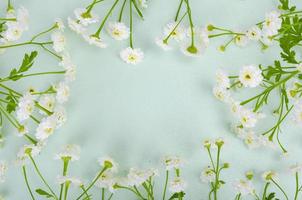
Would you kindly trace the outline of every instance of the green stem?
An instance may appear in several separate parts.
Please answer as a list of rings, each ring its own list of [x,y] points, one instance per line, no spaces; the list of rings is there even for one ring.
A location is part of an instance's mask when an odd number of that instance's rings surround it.
[[[29,192],[32,200],[35,200],[35,198],[29,184],[26,171],[25,165],[24,164],[22,168],[23,170],[23,174],[26,185]]]
[[[265,200],[266,198],[267,189],[268,189],[270,183],[268,181],[265,185],[263,193],[262,200]]]
[[[132,0],[129,0],[130,6],[129,5],[130,9],[129,7],[130,11],[130,46],[133,50],[133,23],[132,8]]]
[[[164,43],[168,43],[169,38],[170,38],[180,24],[181,22],[187,14],[187,12],[186,12],[179,21],[174,27],[167,37],[163,40]]]
[[[165,200],[167,187],[169,178],[169,172],[170,171],[166,170],[166,175],[164,188],[163,197],[162,199]]]
[[[286,199],[287,200],[288,200],[288,196],[287,195],[283,189],[277,182],[272,179],[271,178],[272,181],[284,195]]]
[[[66,71],[55,71],[51,72],[43,72],[28,74],[23,75],[23,73],[19,79],[27,77],[38,76],[42,75],[57,74],[65,74]],[[0,80],[0,82],[3,82],[11,80],[19,76],[20,75],[16,75],[14,76],[10,76]]]
[[[178,18],[182,5],[184,0],[180,0],[180,4],[179,4],[175,18],[175,23],[178,19]]]
[[[0,21],[16,21],[16,18],[0,18]]]
[[[64,200],[67,200],[67,196],[70,184],[69,180],[68,182],[65,183],[65,189],[64,196]]]
[[[0,46],[0,49],[4,48],[8,48],[20,46],[31,45],[37,45],[41,46],[42,45],[52,44],[54,43],[50,41],[48,42],[36,42],[28,41],[30,42],[18,43],[19,44],[6,45]]]
[[[63,159],[63,170],[62,175],[65,176],[67,175],[68,167],[70,159]],[[60,191],[59,200],[63,199],[62,198],[63,191],[64,185],[65,184],[61,184],[60,187]]]
[[[31,155],[29,153],[29,157],[31,161],[34,166],[35,170],[40,178],[41,178],[42,181],[49,190],[56,200],[58,200],[58,197],[57,196],[51,188],[41,173],[36,163]]]
[[[122,19],[124,8],[126,4],[126,1],[128,0],[124,0],[124,1],[121,8],[119,15],[118,21],[121,22],[122,20]]]
[[[91,189],[96,182],[102,175],[107,169],[105,166],[99,173],[96,177],[87,188],[76,200],[82,199],[80,198]]]
[[[295,174],[296,188],[295,193],[294,200],[297,200],[298,199],[299,187],[299,176],[297,171]]]
[[[190,26],[191,34],[191,47],[194,47],[194,25],[193,23],[191,9],[189,4],[189,0],[185,0],[187,6],[187,10],[189,17]]]
[[[39,37],[55,29],[56,29],[56,27],[58,26],[54,25],[53,26],[46,30],[39,33],[35,35],[34,35],[30,41],[31,42],[32,42]]]
[[[119,0],[115,0],[114,4],[113,5],[110,9],[105,17],[101,23],[100,27],[98,29],[95,34],[92,35],[96,37],[98,38],[100,37],[100,33],[104,26],[106,21],[107,21],[107,20],[109,16],[110,15],[117,4]]]
[[[105,190],[106,189],[102,188],[102,200],[105,200]]]

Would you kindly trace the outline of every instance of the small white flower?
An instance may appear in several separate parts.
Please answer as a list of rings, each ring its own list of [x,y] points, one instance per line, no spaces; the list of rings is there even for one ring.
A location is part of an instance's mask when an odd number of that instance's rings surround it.
[[[112,172],[117,172],[118,168],[118,164],[110,157],[106,156],[107,157],[102,157],[98,159],[99,166],[100,164],[103,167],[107,167],[107,170],[110,170]]]
[[[133,168],[131,168],[129,172],[127,178],[128,176],[128,184],[131,186],[139,186],[148,180],[149,178],[154,176],[158,174],[157,170],[153,169],[142,170]]]
[[[235,44],[240,47],[243,47],[247,45],[248,41],[248,40],[247,36],[243,35],[236,35],[234,39]]]
[[[200,178],[202,182],[209,183],[214,182],[215,178],[215,174],[213,170],[209,165],[208,167],[204,168],[201,174]]]
[[[0,161],[0,184],[5,182],[6,178],[5,176],[8,169],[8,166],[6,162],[4,161]]]
[[[109,189],[110,192],[113,193],[115,192],[114,186],[116,183],[116,181],[112,174],[113,173],[108,172],[104,172],[100,177],[95,184],[96,187],[101,188]]]
[[[179,193],[184,191],[187,186],[187,183],[185,181],[178,177],[177,177],[172,181],[170,182],[169,186],[169,190],[173,193]]]
[[[255,126],[257,122],[259,117],[261,117],[257,114],[259,113],[256,113],[249,109],[243,107],[242,106],[237,114],[237,118],[238,117],[240,122],[243,127],[247,128],[251,128],[255,127]]]
[[[14,41],[18,40],[22,36],[23,30],[21,26],[17,23],[12,23],[8,25],[7,24],[7,29],[2,35],[4,39],[8,42]]]
[[[23,7],[20,7],[17,11],[17,13],[16,20],[18,24],[20,27],[21,28],[24,30],[28,30],[29,18],[29,14],[27,9]]]
[[[230,80],[227,73],[225,71],[221,70],[217,70],[216,73],[216,82],[219,87],[225,88],[229,88],[230,86]]]
[[[63,31],[64,31],[65,27],[64,23],[63,23],[62,19],[58,18],[56,19],[55,20],[55,24],[58,29],[58,30]]]
[[[83,37],[90,45],[94,45],[101,48],[106,48],[107,46],[107,44],[99,37],[93,36],[95,35],[90,35],[84,34]]]
[[[36,130],[36,138],[43,141],[47,139],[50,135],[52,135],[56,127],[57,122],[56,118],[52,115],[50,116],[42,119],[42,120],[38,126]]]
[[[259,86],[263,79],[262,72],[262,71],[258,68],[252,65],[247,65],[249,66],[245,66],[240,70],[239,75],[239,79],[242,84],[246,87],[249,87],[253,88]]]
[[[281,28],[282,20],[280,18],[280,13],[277,11],[271,11],[271,12],[266,14],[265,17],[265,21],[263,25],[263,29],[266,34],[271,36],[274,35],[278,34],[278,30]]]
[[[39,105],[46,109],[50,112],[53,112],[55,105],[55,96],[53,95],[43,95],[39,100]],[[43,110],[39,110],[40,113],[42,114],[46,114]]]
[[[63,103],[67,102],[70,94],[70,90],[68,85],[64,82],[61,82],[55,87],[56,91],[56,98],[58,102],[62,104]]]
[[[204,48],[201,47],[196,45],[192,46],[190,42],[189,43],[185,43],[181,45],[181,52],[185,55],[191,57],[200,57],[204,52]]]
[[[69,26],[71,30],[75,31],[77,33],[82,35],[83,34],[86,32],[86,28],[82,26],[84,25],[80,24],[76,21],[69,17],[68,18],[68,26]]]
[[[56,124],[56,128],[58,128],[65,124],[65,123],[67,119],[66,115],[66,111],[64,107],[62,106],[57,106],[56,108],[55,106],[54,112],[52,116],[53,117],[55,118]]]
[[[120,22],[109,22],[109,24],[107,30],[109,34],[113,39],[118,40],[124,40],[128,38],[130,34],[130,30],[129,29],[124,23]]]
[[[70,82],[74,81],[76,76],[76,68],[75,64],[73,64],[69,55],[65,53],[65,54],[62,55],[62,59],[60,63],[58,64],[61,66],[65,69],[65,82],[69,83]]]
[[[208,47],[210,42],[209,35],[209,33],[207,29],[206,28],[202,28],[199,35],[200,40],[203,46],[204,45],[206,47]]]
[[[290,169],[290,172],[294,174],[299,173],[302,171],[302,165],[300,164],[297,164],[290,166],[289,171]]]
[[[297,101],[294,105],[293,113],[293,117],[292,117],[294,122],[300,125],[302,125],[302,101]]]
[[[36,145],[32,145],[34,144],[28,145],[26,145],[22,146],[17,154],[17,164],[21,165],[25,165],[29,157],[29,154],[32,158],[33,157],[37,156],[40,152],[42,148],[45,144],[40,142]]]
[[[248,39],[257,41],[261,39],[262,34],[261,30],[258,26],[254,26],[252,27],[249,29],[248,29],[246,34],[248,38]]]
[[[23,95],[19,100],[16,112],[17,118],[20,122],[22,122],[28,119],[32,113],[34,109],[35,104],[34,99],[34,97],[29,93],[27,93]]]
[[[230,91],[225,88],[219,86],[215,86],[213,89],[213,93],[215,97],[219,100],[223,102],[229,102],[231,98],[229,97],[231,96]]]
[[[244,180],[240,180],[236,182],[233,185],[236,191],[240,193],[241,195],[245,196],[251,194],[249,195],[253,195],[255,192],[255,191],[254,187],[251,181]]]
[[[175,22],[171,22],[167,24],[164,29],[164,36],[166,37],[171,34],[171,36],[170,37],[177,41],[178,42],[179,42],[185,39],[186,33],[185,29],[182,25],[178,25],[178,26],[174,31],[172,30],[176,27],[177,23]]]
[[[134,49],[130,47],[129,47],[125,49],[120,52],[120,56],[122,60],[129,64],[131,64],[135,65],[139,63],[143,60],[144,56],[143,50],[142,52],[141,49],[137,48]]]
[[[77,145],[71,144],[67,144],[69,145],[64,145],[60,152],[55,155],[54,159],[57,160],[62,160],[66,158],[72,160],[70,161],[75,161],[79,160],[80,154],[80,147]]]
[[[173,47],[169,46],[168,42],[164,41],[165,40],[159,37],[158,36],[155,40],[155,43],[164,50],[166,51],[171,50],[173,49],[171,48]]]
[[[275,179],[277,175],[274,171],[265,171],[262,175],[263,180],[268,181],[272,180],[270,179]]]
[[[180,157],[176,156],[166,156],[164,159],[164,163],[166,167],[166,170],[169,171],[174,169],[178,169],[183,166],[184,162]]]
[[[98,22],[98,18],[99,18],[97,15],[92,12],[87,13],[85,8],[78,8],[74,10],[74,15],[75,13],[76,18],[79,22],[81,24],[85,26],[88,26],[90,24],[96,23]]]
[[[53,41],[53,49],[57,52],[59,53],[64,51],[66,43],[66,41],[65,37],[61,32],[57,31],[53,32],[51,36],[51,40]]]
[[[18,129],[17,135],[20,137],[24,136],[25,134],[29,133],[28,126],[27,128],[26,124],[20,124],[20,127]]]
[[[79,179],[74,177],[68,176],[64,176],[61,175],[57,176],[57,183],[61,185],[61,184],[68,183],[76,187],[80,187],[83,186],[83,182]]]

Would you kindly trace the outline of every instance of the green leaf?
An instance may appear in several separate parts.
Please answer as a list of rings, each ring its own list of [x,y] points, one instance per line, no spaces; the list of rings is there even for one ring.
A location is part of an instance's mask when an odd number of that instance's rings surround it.
[[[39,189],[34,190],[37,191],[35,192],[42,196],[46,196],[44,197],[49,198],[55,197],[53,195],[49,193],[44,190],[39,188]]]
[[[136,0],[130,0],[132,1],[135,8],[139,16],[143,19],[144,19],[143,15],[138,6],[136,2]]]
[[[6,99],[8,102],[6,108],[7,112],[10,113],[16,110],[17,104],[17,103],[15,99],[12,94],[11,94],[7,96]]]
[[[26,54],[25,55],[23,59],[23,61],[18,71],[18,73],[20,73],[28,71],[33,64],[34,64],[34,60],[36,57],[38,53],[36,52],[38,51],[32,51],[30,55]]]
[[[175,193],[168,199],[170,200],[177,199],[181,197],[183,198],[185,195],[185,193],[183,192],[178,192],[180,193]]]

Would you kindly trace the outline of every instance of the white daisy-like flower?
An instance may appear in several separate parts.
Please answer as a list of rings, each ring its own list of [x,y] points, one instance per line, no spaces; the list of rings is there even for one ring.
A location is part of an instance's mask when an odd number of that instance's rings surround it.
[[[65,69],[65,73],[64,75],[65,77],[64,81],[68,83],[69,83],[75,80],[76,76],[76,68],[75,64],[71,61],[71,59],[69,55],[65,53],[65,54],[62,55],[62,59],[60,63],[58,64],[61,66]]]
[[[202,42],[202,46],[203,45],[206,47],[208,47],[210,42],[209,36],[209,32],[206,28],[202,28],[199,34],[200,41]]]
[[[2,35],[4,39],[8,42],[16,41],[16,40],[20,39],[24,30],[23,29],[20,25],[21,24],[15,23],[9,23],[11,24],[7,24],[7,28],[5,32]]]
[[[247,45],[248,41],[248,37],[245,35],[236,35],[234,39],[235,44],[240,47],[243,47]]]
[[[81,24],[69,17],[68,18],[68,24],[69,28],[77,33],[82,35],[86,32],[86,28]]]
[[[163,160],[164,163],[166,167],[166,170],[169,171],[174,169],[178,169],[182,167],[184,163],[184,162],[180,157],[176,156],[165,156]]]
[[[39,140],[43,141],[47,139],[50,135],[52,135],[56,127],[57,123],[57,119],[52,115],[48,117],[42,119],[36,130],[36,138]]]
[[[70,90],[68,84],[65,83],[65,82],[61,82],[55,87],[56,91],[56,98],[58,102],[62,104],[68,101],[69,96],[70,94]]]
[[[186,35],[186,30],[182,25],[178,25],[176,29],[175,28],[177,24],[176,22],[171,22],[167,24],[164,29],[164,36],[166,37],[171,34],[171,36],[170,37],[177,41],[178,42],[179,42],[185,39]],[[174,31],[172,30],[175,29]]]
[[[290,165],[289,171],[290,169],[290,172],[294,174],[299,173],[302,171],[302,164],[296,164],[291,166]]]
[[[85,40],[86,41],[91,45],[94,45],[101,48],[106,48],[108,46],[103,40],[101,37],[97,37],[93,35],[84,34],[83,37]]]
[[[297,101],[294,105],[293,114],[292,118],[294,122],[300,125],[302,125],[302,101]]]
[[[8,168],[8,166],[6,162],[4,161],[0,161],[0,183],[4,183],[6,179],[6,176],[5,176],[7,172]]]
[[[105,167],[112,172],[117,172],[118,168],[118,163],[116,163],[111,157],[105,156],[107,157],[102,157],[98,159],[98,162],[100,166]]]
[[[28,30],[29,18],[29,13],[27,9],[23,7],[20,7],[17,11],[17,13],[16,20],[18,24],[20,27],[21,28],[24,30]]]
[[[262,33],[261,29],[257,26],[254,26],[250,28],[247,30],[246,37],[247,35],[248,39],[257,41],[261,39]]]
[[[104,172],[100,177],[95,184],[96,187],[101,188],[107,189],[112,193],[116,192],[115,191],[114,186],[116,183],[116,182],[115,178],[114,178],[112,173],[108,172]]]
[[[220,69],[216,71],[216,82],[219,87],[225,88],[229,88],[230,86],[230,80],[227,73],[224,71]]]
[[[242,195],[244,196],[249,195],[253,195],[255,193],[255,189],[251,181],[245,180],[240,180],[236,182],[233,185],[236,191]]]
[[[76,187],[80,187],[83,186],[83,182],[79,179],[75,177],[68,176],[64,176],[61,175],[57,176],[57,183],[60,185],[66,183],[68,183]]]
[[[57,31],[56,31],[51,34],[51,39],[53,43],[53,49],[57,52],[59,53],[64,51],[66,45],[66,41],[65,36],[61,33],[63,32]]]
[[[201,47],[196,45],[192,46],[191,43],[185,43],[181,45],[181,52],[185,55],[191,57],[200,57],[204,52],[204,48]]]
[[[112,38],[116,40],[124,40],[128,38],[130,34],[130,31],[128,27],[122,22],[109,22],[108,26],[107,31]]]
[[[40,97],[39,101],[39,105],[46,109],[50,112],[53,112],[55,107],[55,102],[56,100],[54,95],[48,94],[46,95],[44,95]],[[42,114],[46,114],[43,110],[39,110],[40,113]]]
[[[97,23],[99,18],[97,15],[92,12],[87,13],[87,10],[84,8],[78,8],[74,10],[74,15],[75,13],[76,18],[79,22],[81,24],[85,26],[88,26],[90,24]]]
[[[30,132],[29,131],[29,130],[26,124],[20,124],[20,128],[19,126],[17,133],[17,136],[21,137]]]
[[[266,32],[263,32],[262,34],[261,41],[264,45],[269,46],[271,46],[273,43],[274,42],[273,37]]]
[[[129,47],[125,49],[120,52],[120,56],[122,60],[129,64],[131,64],[135,65],[139,63],[143,60],[144,56],[144,54],[142,50],[138,48],[134,48],[134,49],[130,47]]]
[[[258,120],[258,118],[260,118],[259,114],[252,111],[252,110],[243,107],[242,106],[237,114],[237,118],[238,117],[240,122],[243,127],[247,128],[251,128],[255,127],[256,124]]]
[[[81,150],[79,146],[74,144],[66,144],[68,145],[64,145],[59,153],[57,153],[54,157],[55,160],[61,160],[68,159],[72,161],[75,161],[79,160],[80,156],[80,152]]]
[[[231,97],[230,91],[225,88],[219,86],[215,86],[213,89],[213,93],[215,97],[219,100],[223,102],[227,102],[226,103],[230,101]]]
[[[253,149],[258,148],[262,145],[259,143],[258,136],[252,131],[250,130],[246,132],[245,133],[242,137],[242,138],[244,142],[248,147],[248,148]]]
[[[175,177],[177,178],[173,178],[175,179],[171,181],[169,185],[169,190],[173,193],[178,193],[183,192],[186,188],[187,187],[187,183],[179,177]]]
[[[167,43],[169,42],[167,42],[163,39],[159,37],[158,36],[155,40],[155,43],[164,50],[166,51],[174,49]]]
[[[246,87],[250,87],[252,88],[257,87],[261,83],[263,79],[262,72],[260,69],[255,66],[251,65],[247,65],[249,66],[243,66],[239,73],[239,79],[242,84]]]
[[[262,175],[263,180],[268,181],[272,180],[270,179],[275,179],[277,175],[276,172],[269,170],[271,171],[265,171]]]
[[[213,170],[209,165],[208,167],[204,168],[200,176],[200,180],[203,182],[208,183],[214,182],[215,178],[215,174]]]
[[[66,120],[67,122],[66,112],[65,108],[62,106],[56,106],[54,110],[54,112],[52,116],[53,117],[55,118],[56,122],[56,128],[58,128],[65,124]]]
[[[29,93],[27,93],[23,95],[19,100],[16,112],[17,118],[20,122],[22,122],[28,119],[34,110],[35,104],[34,99],[35,101],[34,96]]]
[[[55,24],[58,29],[58,30],[63,31],[64,31],[65,27],[64,22],[63,23],[62,19],[58,18],[56,19],[55,20]]]
[[[17,159],[16,163],[20,165],[25,165],[28,160],[29,156],[34,157],[38,155],[41,151],[45,143],[40,142],[36,145],[32,145],[34,144],[29,145],[25,145],[21,147],[17,154]]]
[[[265,17],[265,22],[263,24],[263,30],[266,34],[271,36],[274,35],[278,34],[278,30],[281,28],[282,20],[280,17],[280,13],[277,11],[271,11],[271,12],[266,14]]]
[[[128,184],[131,186],[139,186],[148,180],[149,178],[154,176],[158,174],[158,171],[156,169],[152,169],[142,170],[134,168],[131,168],[129,171],[128,176],[127,174],[128,180]]]

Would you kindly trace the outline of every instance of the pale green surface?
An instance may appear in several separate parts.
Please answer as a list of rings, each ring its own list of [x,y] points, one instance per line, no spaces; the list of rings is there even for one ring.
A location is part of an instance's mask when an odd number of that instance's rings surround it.
[[[231,163],[231,168],[221,176],[229,183],[221,191],[222,200],[232,200],[234,196],[231,182],[242,177],[245,171],[251,169],[261,172],[268,169],[282,170],[282,185],[293,185],[293,178],[284,172],[288,165],[301,161],[301,129],[289,122],[284,127],[284,140],[290,151],[290,156],[287,161],[280,159],[278,154],[269,150],[248,150],[229,130],[231,119],[227,108],[214,98],[211,91],[214,83],[214,75],[217,68],[222,67],[234,72],[245,64],[257,63],[269,64],[278,57],[278,48],[272,48],[264,53],[260,52],[258,44],[251,44],[243,49],[232,46],[223,55],[215,49],[223,40],[212,40],[210,47],[202,58],[192,59],[184,56],[178,51],[164,52],[154,44],[154,38],[160,34],[162,26],[174,16],[177,5],[174,1],[152,0],[145,14],[146,21],[135,23],[135,46],[142,48],[146,55],[144,62],[137,66],[126,65],[118,57],[118,52],[128,44],[107,39],[111,46],[106,49],[99,49],[86,43],[72,31],[66,30],[70,53],[78,67],[77,81],[73,83],[71,99],[68,105],[68,122],[50,140],[38,161],[48,180],[54,181],[61,168],[60,163],[52,159],[57,148],[66,143],[75,143],[82,146],[82,160],[72,165],[72,174],[80,176],[89,181],[97,171],[96,157],[110,155],[120,163],[121,173],[125,173],[131,166],[142,167],[161,167],[159,161],[162,156],[168,154],[177,154],[185,158],[187,162],[184,174],[189,183],[186,200],[207,199],[208,186],[199,182],[200,171],[208,162],[205,152],[201,150],[201,141],[206,138],[225,137],[229,143],[222,154],[223,160]],[[191,0],[196,25],[203,25],[208,22],[225,27],[244,29],[263,19],[265,13],[275,8],[278,2],[274,0]],[[55,18],[59,17],[65,19],[72,13],[73,9],[85,4],[85,1],[75,0],[47,1],[29,0],[21,2],[30,10],[31,22],[31,30],[28,35],[48,27]],[[19,168],[11,166],[6,184],[0,186],[0,191],[6,195],[8,200],[18,200],[29,199]],[[6,147],[0,151],[0,159],[13,160],[22,140],[10,133]],[[125,200],[135,198],[119,192],[114,199]],[[0,62],[7,64],[15,63],[13,54],[9,52],[7,60]],[[31,177],[31,182],[38,186],[38,180]],[[20,51],[23,49],[15,49],[11,52]],[[162,176],[156,180],[162,181]],[[99,195],[96,190],[94,195]]]

